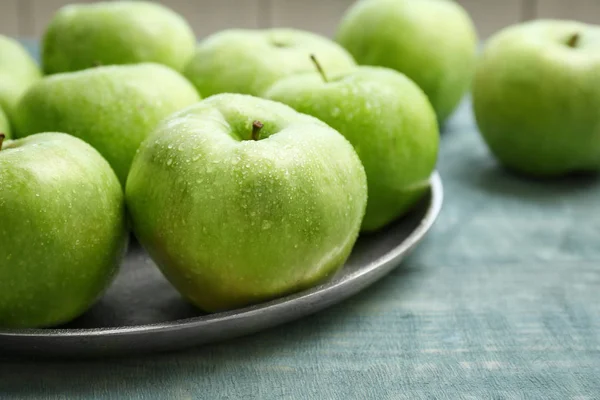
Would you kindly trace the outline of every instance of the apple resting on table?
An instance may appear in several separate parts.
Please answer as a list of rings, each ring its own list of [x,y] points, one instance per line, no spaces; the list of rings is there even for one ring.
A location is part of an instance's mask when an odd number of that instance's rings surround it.
[[[368,180],[368,204],[362,227],[363,231],[375,231],[408,212],[429,188],[429,178],[436,165],[439,143],[439,132],[435,114],[427,98],[421,89],[404,75],[390,69],[378,67],[357,67],[350,73],[331,75],[314,59],[322,73],[302,74],[280,80],[266,92],[265,97],[287,104],[300,112],[311,115],[325,122],[345,136],[353,145],[365,168]]]
[[[473,91],[473,103],[477,122],[482,135],[492,152],[504,166],[515,171],[538,177],[551,177],[576,172],[600,171],[600,27],[571,21],[543,20],[510,27],[502,31],[490,40],[484,51],[478,66]]]
[[[88,144],[69,135],[57,133],[43,133],[19,140],[0,143],[0,328],[29,328],[53,326],[70,321],[88,309],[112,281],[126,246],[125,209],[123,192],[118,180],[108,163]]]
[[[298,73],[312,71],[313,67],[308,56],[315,53],[326,70],[336,73],[347,72],[355,66],[353,58],[339,45],[329,39],[313,33],[290,29],[246,30],[235,29],[219,32],[203,40],[198,46],[194,56],[185,69],[184,74],[196,87],[201,94],[206,97],[221,93],[238,93],[259,96],[276,81],[284,77]]]
[[[366,175],[359,159],[349,142],[336,131],[317,119],[301,114],[282,104],[245,95],[223,94],[211,97],[167,118],[141,146],[133,162],[126,188],[126,196],[135,234],[168,279],[189,301],[206,311],[221,311],[267,300],[312,286],[335,273],[349,256],[358,234],[367,201]]]

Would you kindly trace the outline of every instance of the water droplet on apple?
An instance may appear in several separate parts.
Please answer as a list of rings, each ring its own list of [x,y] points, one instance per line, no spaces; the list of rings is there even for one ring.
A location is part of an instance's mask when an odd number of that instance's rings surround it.
[[[262,228],[263,230],[267,230],[271,228],[272,224],[271,222],[267,220],[263,220],[262,224]]]
[[[172,164],[173,160],[172,159],[168,159],[167,161],[167,165],[170,166]]]
[[[172,143],[171,145],[170,143],[167,147],[169,148],[167,149],[172,149],[173,147]]]

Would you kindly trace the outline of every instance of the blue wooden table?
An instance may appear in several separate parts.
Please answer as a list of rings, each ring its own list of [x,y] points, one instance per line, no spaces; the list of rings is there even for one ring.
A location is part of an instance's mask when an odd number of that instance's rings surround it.
[[[424,244],[392,274],[354,298],[317,315],[249,337],[181,352],[136,358],[88,361],[31,361],[0,358],[0,399],[344,399],[600,399],[600,179],[587,177],[549,182],[527,181],[507,174],[493,162],[477,133],[467,101],[444,129],[439,167],[445,184],[446,202],[439,221]]]

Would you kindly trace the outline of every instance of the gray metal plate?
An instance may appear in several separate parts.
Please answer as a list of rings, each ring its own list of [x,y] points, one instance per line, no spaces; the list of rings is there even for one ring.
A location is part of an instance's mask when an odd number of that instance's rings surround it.
[[[380,232],[360,237],[346,265],[331,279],[317,287],[265,303],[224,313],[203,314],[184,301],[163,277],[142,248],[132,245],[116,280],[99,302],[81,317],[65,326],[55,329],[0,331],[0,355],[75,357],[119,355],[171,350],[222,340],[256,332],[306,316],[339,302],[358,292],[388,273],[424,238],[438,216],[443,200],[443,189],[438,173],[432,176],[430,193],[410,215],[395,222]]]

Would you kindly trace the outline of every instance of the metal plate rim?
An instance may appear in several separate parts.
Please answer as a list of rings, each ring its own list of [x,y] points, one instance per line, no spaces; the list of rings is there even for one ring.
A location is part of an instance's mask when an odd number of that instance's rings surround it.
[[[268,324],[273,326],[319,311],[324,308],[347,298],[363,289],[388,273],[420,242],[433,225],[441,210],[443,201],[443,188],[441,179],[438,172],[434,172],[430,179],[430,192],[429,206],[418,226],[401,242],[392,250],[378,259],[372,261],[368,267],[363,268],[335,282],[326,282],[313,288],[294,294],[256,305],[230,311],[148,325],[113,327],[105,328],[69,329],[50,328],[42,329],[0,330],[0,339],[31,339],[46,340],[72,338],[89,339],[101,337],[105,338],[156,333],[163,333],[185,329],[196,329],[217,323],[228,322],[238,319],[250,319],[266,312],[274,312],[278,309],[310,305],[312,306],[295,313],[290,317],[284,318],[278,323]]]

